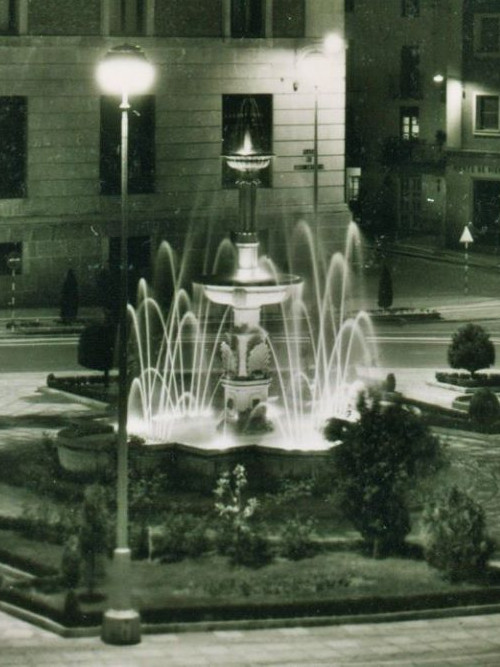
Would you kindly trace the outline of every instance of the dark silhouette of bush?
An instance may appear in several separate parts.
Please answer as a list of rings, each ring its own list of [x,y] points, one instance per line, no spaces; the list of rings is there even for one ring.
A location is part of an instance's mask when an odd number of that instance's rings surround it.
[[[462,369],[468,370],[472,378],[478,370],[489,367],[495,363],[495,351],[494,346],[487,332],[480,325],[469,323],[460,328],[453,335],[451,343],[448,349],[448,361],[450,366],[455,369]]]
[[[423,420],[400,404],[382,405],[379,395],[363,393],[358,401],[359,420],[348,427],[343,435],[343,444],[333,449],[334,484],[339,494],[341,506],[345,515],[361,534],[367,546],[375,557],[404,551],[406,537],[410,529],[410,515],[407,499],[407,492],[415,480],[438,469],[445,461],[440,443]]]
[[[388,373],[385,380],[383,384],[383,390],[386,392],[391,393],[395,391],[396,387],[396,379],[394,373]]]
[[[393,288],[391,272],[389,267],[385,262],[382,267],[379,283],[378,294],[378,306],[383,309],[388,309],[392,306],[393,300]]]
[[[471,399],[469,407],[469,418],[480,426],[486,427],[490,426],[500,419],[500,404],[496,395],[491,389],[483,387],[476,390]]]
[[[64,324],[68,324],[74,322],[77,317],[79,305],[79,291],[76,276],[73,269],[69,269],[66,275],[62,288],[60,308],[60,317]]]
[[[424,555],[429,564],[443,572],[445,577],[452,581],[465,580],[483,573],[494,548],[494,543],[486,534],[484,509],[465,493],[453,486],[446,495],[426,507],[423,514],[423,522],[425,533]]]
[[[114,354],[116,331],[114,326],[106,323],[100,324],[92,324],[85,327],[80,336],[78,348],[78,363],[83,366],[90,369],[102,371],[104,374],[105,387],[109,385],[109,371],[113,368],[114,362]]]

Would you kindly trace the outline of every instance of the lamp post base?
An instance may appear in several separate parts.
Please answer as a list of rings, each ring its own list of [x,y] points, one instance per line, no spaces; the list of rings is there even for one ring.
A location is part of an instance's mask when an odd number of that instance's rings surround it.
[[[130,596],[130,576],[131,556],[129,548],[117,548],[114,552],[111,572],[112,588],[111,599],[112,607],[104,612],[101,630],[101,638],[103,642],[116,645],[130,645],[139,643],[141,639],[141,625],[139,612],[132,610]]]
[[[134,610],[115,610],[111,609],[104,612],[101,633],[101,638],[104,643],[115,645],[131,645],[140,643],[141,639],[141,627],[139,614]]]

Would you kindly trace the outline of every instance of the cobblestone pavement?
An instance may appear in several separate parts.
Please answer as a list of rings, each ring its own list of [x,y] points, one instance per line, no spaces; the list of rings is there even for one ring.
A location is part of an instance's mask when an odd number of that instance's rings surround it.
[[[98,637],[65,639],[0,613],[0,665],[35,667],[42,665],[108,667],[190,667],[194,666],[213,667],[280,665],[284,667],[327,665],[334,667],[346,665],[368,666],[423,666],[460,665],[465,666],[500,665],[500,615],[488,615],[432,620],[407,621],[395,623],[363,624],[236,631],[189,632],[176,634],[144,635],[141,643],[135,646],[117,647],[103,644]]]

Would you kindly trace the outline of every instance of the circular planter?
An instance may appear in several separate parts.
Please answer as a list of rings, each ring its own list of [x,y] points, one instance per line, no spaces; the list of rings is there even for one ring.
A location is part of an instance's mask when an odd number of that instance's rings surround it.
[[[59,432],[56,441],[59,463],[66,471],[79,474],[91,474],[111,468],[114,464],[116,445],[116,435],[111,427],[103,426],[101,430],[92,429],[90,433],[79,426],[70,426],[63,429]]]

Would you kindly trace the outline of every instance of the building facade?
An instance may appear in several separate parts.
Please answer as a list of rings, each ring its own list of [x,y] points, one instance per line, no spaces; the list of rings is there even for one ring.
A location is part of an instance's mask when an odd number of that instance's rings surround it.
[[[95,66],[111,47],[127,42],[140,45],[158,72],[152,94],[131,101],[129,158],[130,224],[129,255],[131,272],[150,277],[157,247],[166,239],[179,252],[189,246],[198,270],[205,262],[205,251],[236,226],[238,205],[234,182],[221,161],[239,105],[248,98],[258,111],[266,146],[275,156],[270,172],[264,176],[258,197],[258,219],[265,251],[279,246],[279,239],[298,219],[309,218],[328,237],[333,228],[345,225],[350,216],[344,201],[345,51],[341,48],[325,54],[320,43],[329,32],[343,38],[344,8],[342,0],[0,0],[0,307],[7,306],[10,286],[9,257],[21,257],[16,286],[18,303],[36,305],[57,303],[67,269],[75,270],[83,303],[94,303],[98,296],[97,275],[108,263],[113,269],[118,261],[120,216],[118,100],[104,97],[95,83]],[[307,71],[308,53],[320,49],[324,58],[322,83],[311,85],[312,70]],[[311,167],[315,126],[318,139],[316,180]]]
[[[453,0],[346,0],[346,31],[348,42],[347,71],[347,163],[346,196],[363,225],[369,232],[387,234],[399,238],[414,234],[434,234],[438,243],[443,243],[446,229],[446,165],[447,131],[446,68],[459,58],[462,46],[461,3]]]

